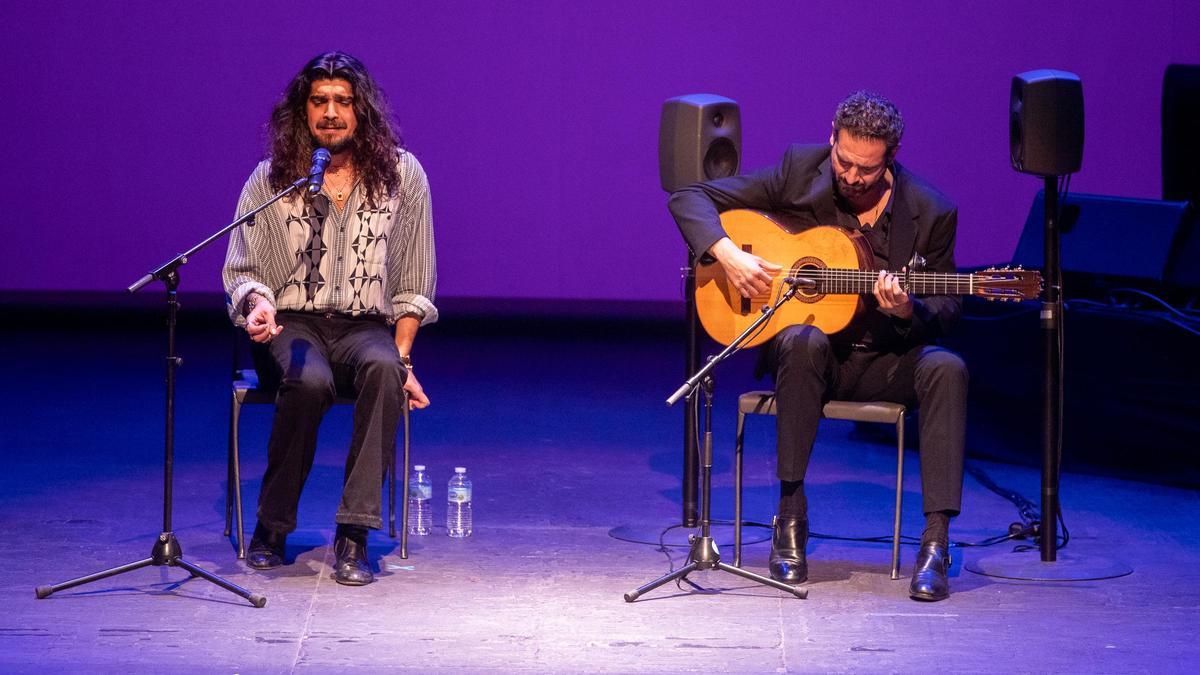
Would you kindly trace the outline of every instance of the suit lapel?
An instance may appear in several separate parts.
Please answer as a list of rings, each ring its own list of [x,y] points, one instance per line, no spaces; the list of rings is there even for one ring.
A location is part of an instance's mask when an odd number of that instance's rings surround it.
[[[914,251],[917,232],[917,207],[912,202],[907,180],[900,165],[896,163],[894,170],[896,184],[892,217],[892,227],[889,233],[889,263],[893,270],[898,270],[910,260]]]
[[[804,196],[803,201],[813,205],[814,213],[818,224],[827,225],[838,225],[838,216],[836,210],[836,198],[830,161],[827,156],[826,159],[817,165],[817,176],[810,184],[808,194]]]

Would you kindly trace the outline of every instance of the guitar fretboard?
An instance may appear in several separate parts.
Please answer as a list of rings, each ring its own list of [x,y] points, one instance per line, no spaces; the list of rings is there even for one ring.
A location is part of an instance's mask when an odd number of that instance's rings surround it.
[[[797,269],[789,275],[797,278],[810,279],[817,283],[815,291],[830,294],[856,294],[871,293],[879,272],[844,269]],[[951,273],[914,272],[897,274],[900,284],[908,293],[926,295],[934,294],[955,295],[970,295],[974,293],[978,275]]]

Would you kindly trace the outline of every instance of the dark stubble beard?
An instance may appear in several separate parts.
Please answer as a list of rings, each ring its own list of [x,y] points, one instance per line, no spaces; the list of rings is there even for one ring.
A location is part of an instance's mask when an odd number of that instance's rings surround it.
[[[354,145],[354,138],[347,138],[339,142],[326,146],[326,147],[333,156],[353,149]]]
[[[844,200],[858,200],[878,191],[883,180],[882,176],[874,182],[868,185],[851,186],[840,179],[836,179],[836,186],[839,196]]]
[[[348,136],[338,142],[326,145],[318,138],[310,135],[314,147],[325,147],[333,156],[353,149],[355,146],[355,140],[353,136]]]

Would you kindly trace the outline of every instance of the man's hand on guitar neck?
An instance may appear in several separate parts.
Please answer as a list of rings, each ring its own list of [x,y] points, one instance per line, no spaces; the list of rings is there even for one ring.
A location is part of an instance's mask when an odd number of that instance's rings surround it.
[[[722,266],[728,278],[743,297],[749,298],[766,293],[770,288],[774,275],[782,270],[781,266],[771,263],[756,255],[742,250],[729,238],[725,236],[710,247],[709,252]]]
[[[909,320],[913,315],[913,306],[911,298],[903,289],[897,276],[886,271],[880,271],[873,287],[873,293],[878,303],[879,310],[884,313],[902,320]]]

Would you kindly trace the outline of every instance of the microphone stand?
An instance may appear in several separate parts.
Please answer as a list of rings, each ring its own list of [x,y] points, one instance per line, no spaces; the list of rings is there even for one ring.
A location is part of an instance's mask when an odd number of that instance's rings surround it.
[[[805,588],[790,585],[742,569],[736,566],[721,562],[719,549],[710,532],[711,518],[712,418],[713,369],[740,348],[743,343],[769,321],[780,307],[795,296],[801,288],[811,288],[817,285],[815,280],[799,277],[790,277],[784,280],[789,287],[773,305],[763,307],[762,314],[721,352],[694,374],[667,399],[667,405],[673,405],[681,399],[693,396],[698,388],[704,391],[705,425],[702,448],[703,452],[701,468],[701,535],[690,537],[691,546],[687,564],[624,595],[626,602],[634,602],[642,595],[674,580],[684,578],[693,571],[713,569],[721,570],[791,594],[800,599],[806,599],[808,592]]]
[[[297,180],[263,204],[242,216],[207,238],[139,279],[127,288],[128,293],[136,292],[154,280],[162,281],[167,291],[167,335],[165,435],[163,517],[162,530],[153,545],[150,557],[137,561],[53,585],[39,586],[35,589],[37,599],[43,599],[56,592],[149,566],[163,566],[180,567],[188,571],[192,577],[200,577],[246,599],[254,606],[260,608],[266,604],[267,598],[247,590],[195,565],[184,558],[182,549],[172,529],[174,437],[176,371],[183,361],[175,353],[176,322],[178,306],[177,291],[180,281],[178,268],[187,263],[191,256],[242,224],[252,225],[256,215],[277,201],[308,184],[310,178],[306,177]]]

